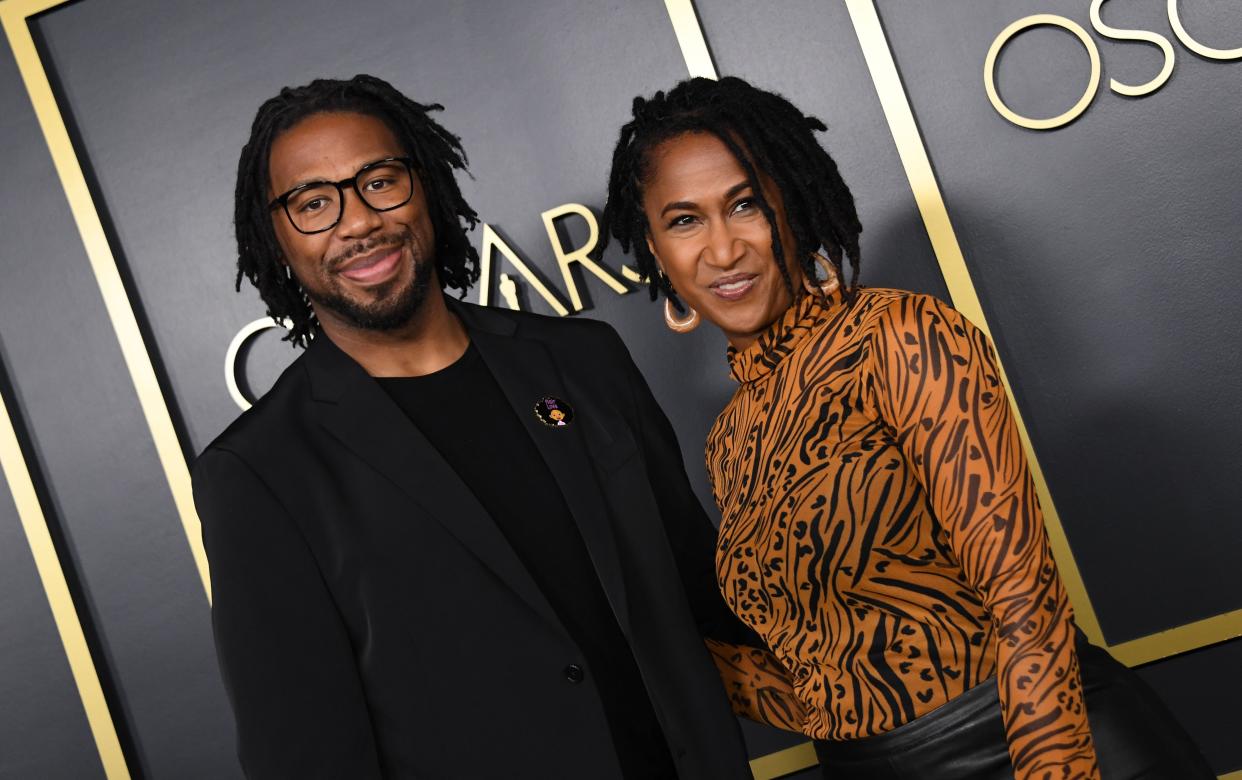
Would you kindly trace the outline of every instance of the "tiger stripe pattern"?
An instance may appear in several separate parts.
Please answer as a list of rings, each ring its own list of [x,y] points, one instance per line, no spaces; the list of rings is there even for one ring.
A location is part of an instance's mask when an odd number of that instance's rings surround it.
[[[731,374],[740,386],[711,429],[706,446],[707,469],[722,517],[717,552],[717,578],[729,607],[766,641],[767,651],[708,643],[738,713],[822,740],[851,740],[888,732],[982,683],[997,684],[1016,778],[1099,778],[1084,702],[1070,606],[1050,551],[1032,480],[989,339],[960,314],[932,296],[868,287],[847,307],[838,293],[826,300],[806,295],[748,349],[729,352]]]

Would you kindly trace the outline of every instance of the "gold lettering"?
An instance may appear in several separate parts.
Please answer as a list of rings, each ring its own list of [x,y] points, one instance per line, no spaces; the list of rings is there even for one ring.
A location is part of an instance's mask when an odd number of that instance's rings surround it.
[[[1167,38],[1150,31],[1117,29],[1103,22],[1100,12],[1101,7],[1108,0],[1093,0],[1090,9],[1090,16],[1093,28],[1102,36],[1118,40],[1142,41],[1158,46],[1164,54],[1164,66],[1155,78],[1141,85],[1133,86],[1124,84],[1112,78],[1109,82],[1110,89],[1120,94],[1133,97],[1147,95],[1157,90],[1167,82],[1174,68],[1175,58],[1173,47]]]
[[[1227,50],[1212,48],[1200,43],[1187,32],[1180,19],[1177,3],[1177,0],[1168,0],[1168,15],[1171,27],[1178,38],[1188,49],[1206,58],[1222,60],[1229,60],[1242,58],[1242,47]]]
[[[492,261],[493,250],[498,250],[540,295],[559,316],[566,316],[569,312],[565,306],[519,257],[516,253],[488,224],[484,223],[482,245],[480,253],[480,305],[487,306],[490,300]],[[506,275],[502,275],[501,284],[501,292],[507,303],[511,308],[517,309],[516,283]],[[507,277],[509,281],[508,286],[503,282]]]
[[[1094,98],[1099,84],[1101,69],[1098,47],[1082,27],[1066,17],[1049,14],[1038,14],[1019,19],[1004,29],[992,43],[985,61],[984,75],[986,92],[994,108],[1007,120],[1022,127],[1037,130],[1053,129],[1069,123],[1083,113]],[[1044,25],[1060,27],[1074,34],[1081,41],[1089,56],[1091,72],[1087,89],[1077,103],[1065,113],[1048,119],[1033,119],[1018,114],[1010,109],[1001,99],[996,88],[994,78],[996,61],[1004,45],[1018,33],[1030,28]]]
[[[616,293],[624,295],[630,291],[625,285],[608,271],[593,261],[589,256],[589,252],[596,246],[599,236],[599,228],[594,214],[584,205],[570,203],[542,212],[542,218],[575,311],[581,311],[583,306],[580,294],[572,274],[572,265],[577,262],[600,279]],[[555,224],[556,219],[575,213],[585,220],[589,229],[589,238],[583,245],[569,252],[566,252],[556,231]]]
[[[627,265],[623,265],[621,268],[621,273],[623,277],[632,282],[638,284],[646,284],[648,281],[647,277],[643,276],[635,269]]]

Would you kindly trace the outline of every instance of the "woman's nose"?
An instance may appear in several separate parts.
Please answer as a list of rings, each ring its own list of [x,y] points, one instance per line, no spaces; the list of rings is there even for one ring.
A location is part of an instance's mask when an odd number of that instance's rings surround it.
[[[707,245],[703,249],[702,259],[706,264],[719,268],[729,268],[736,264],[746,252],[744,242],[725,227],[721,226],[712,228]]]

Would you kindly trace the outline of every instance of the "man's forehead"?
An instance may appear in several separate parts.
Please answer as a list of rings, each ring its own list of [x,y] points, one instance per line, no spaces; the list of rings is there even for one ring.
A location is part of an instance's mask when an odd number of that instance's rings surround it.
[[[405,153],[389,126],[382,119],[368,115],[352,113],[320,113],[308,116],[280,134],[273,141],[269,158],[270,186],[277,191],[283,191],[311,181],[347,178],[365,164],[390,156],[401,156]]]

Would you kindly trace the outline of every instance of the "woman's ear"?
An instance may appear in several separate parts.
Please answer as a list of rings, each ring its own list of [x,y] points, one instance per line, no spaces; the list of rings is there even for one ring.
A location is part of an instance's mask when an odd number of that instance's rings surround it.
[[[654,243],[649,232],[646,234],[646,243],[649,251],[655,260],[658,268],[661,273],[663,273],[662,265],[655,248]]]

